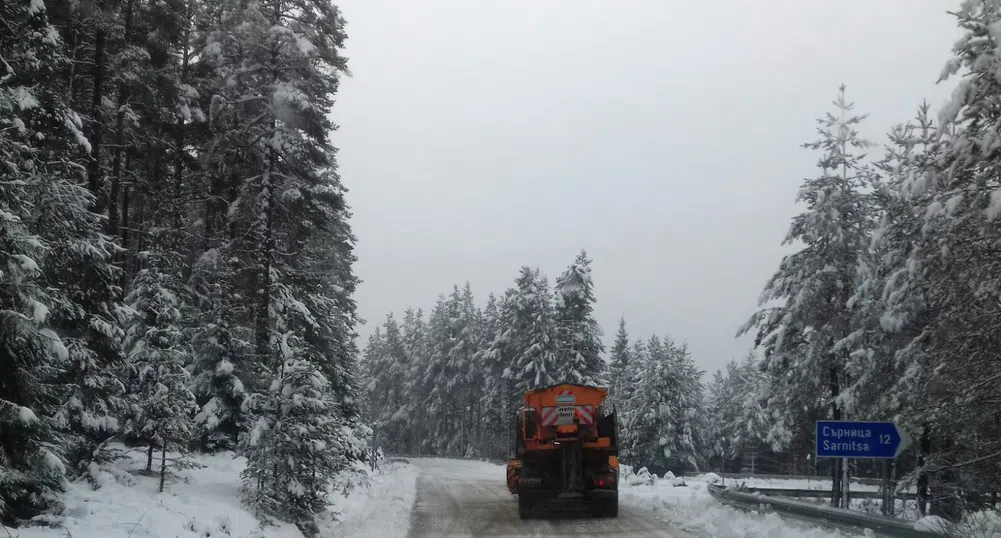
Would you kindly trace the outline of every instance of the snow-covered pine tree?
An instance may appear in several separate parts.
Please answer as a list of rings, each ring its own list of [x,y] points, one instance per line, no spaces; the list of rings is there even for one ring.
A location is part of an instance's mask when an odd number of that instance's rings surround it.
[[[369,421],[376,427],[377,443],[395,453],[403,453],[403,444],[407,437],[408,419],[406,409],[410,397],[406,392],[406,383],[410,368],[401,329],[391,312],[380,329],[371,335],[365,356],[364,368],[366,383],[366,393],[369,399]]]
[[[632,447],[636,441],[636,433],[628,426],[639,411],[633,405],[638,401],[633,398],[636,391],[638,383],[642,380],[643,372],[649,360],[646,344],[642,338],[636,338],[633,343],[632,349],[629,354],[629,361],[625,370],[623,386],[617,401],[617,421],[621,425],[619,437],[621,450],[624,458],[628,461],[634,454]]]
[[[733,439],[734,435],[731,428],[738,411],[733,383],[734,379],[731,375],[724,375],[724,370],[717,370],[714,374],[711,382],[707,387],[706,395],[708,420],[706,433],[707,443],[711,457],[709,462],[710,468],[715,468],[724,473],[727,469],[725,463],[735,457],[737,452]],[[725,367],[728,373],[735,368],[735,360],[730,360]]]
[[[355,238],[348,222],[351,215],[345,199],[346,192],[332,163],[313,176],[307,175],[307,180],[297,184],[290,183],[282,193],[283,208],[289,219],[286,232],[282,234],[285,256],[290,257],[285,274],[289,296],[286,301],[297,322],[297,332],[303,335],[303,349],[328,380],[330,390],[346,423],[352,428],[361,411],[355,400],[359,390],[355,326],[359,320],[353,295],[359,280],[353,272]],[[310,315],[302,313],[303,305]]]
[[[848,370],[851,383],[845,390],[852,395],[844,400],[855,407],[848,411],[861,416],[902,421],[918,430],[929,415],[918,411],[925,399],[915,387],[905,389],[901,381],[909,377],[906,372],[919,364],[928,367],[925,355],[920,362],[900,361],[897,353],[922,333],[931,312],[924,300],[926,282],[916,274],[908,260],[913,252],[922,251],[934,228],[926,226],[923,209],[929,202],[924,184],[936,177],[937,129],[928,114],[929,106],[924,102],[913,121],[896,126],[891,130],[884,158],[876,164],[881,176],[873,196],[875,209],[882,218],[867,249],[861,253],[859,269],[859,284],[851,301],[855,315],[854,332],[838,345],[852,352]],[[915,424],[904,415],[923,416]]]
[[[427,423],[431,430],[431,441],[442,454],[463,455],[470,449],[474,433],[477,429],[478,400],[481,391],[478,387],[482,381],[480,373],[476,371],[473,360],[480,344],[481,333],[480,314],[474,303],[471,288],[467,285],[463,292],[455,285],[449,297],[440,296],[437,305],[430,315],[428,338],[430,362],[421,379],[427,395]]]
[[[788,413],[804,408],[829,407],[831,419],[843,419],[843,389],[851,381],[846,378],[847,352],[835,346],[852,332],[854,315],[849,304],[857,283],[857,268],[860,254],[868,245],[873,226],[872,201],[864,191],[872,186],[873,176],[864,152],[872,144],[859,136],[856,127],[866,117],[853,114],[854,104],[847,101],[843,85],[834,102],[836,110],[818,121],[820,138],[804,145],[807,149],[822,150],[819,177],[805,180],[796,199],[807,204],[806,211],[794,217],[784,243],[802,242],[803,249],[785,257],[765,287],[759,301],[761,307],[772,301],[783,301],[782,305],[765,308],[756,313],[738,331],[739,336],[757,327],[755,345],[764,349],[763,366],[771,383],[768,391],[769,407]],[[840,473],[835,468],[834,496],[840,498]],[[784,423],[777,423],[776,427],[789,427],[791,414]]]
[[[954,14],[964,34],[953,46],[953,55],[940,76],[943,80],[964,71],[951,99],[939,113],[938,141],[929,156],[931,165],[908,179],[905,190],[921,220],[920,234],[902,265],[908,270],[889,286],[890,310],[886,318],[921,332],[898,352],[897,361],[905,368],[900,390],[894,391],[912,414],[924,421],[919,444],[922,449],[923,469],[934,469],[932,513],[956,520],[962,517],[961,491],[990,489],[1001,476],[1001,422],[998,412],[997,361],[994,351],[1001,343],[995,314],[1001,286],[998,282],[999,261],[996,245],[1001,238],[996,221],[1001,212],[998,152],[1000,114],[995,104],[1001,96],[1001,85],[995,75],[1001,65],[998,53],[1001,42],[1001,3],[994,0],[966,0]]]
[[[627,440],[625,455],[628,460],[646,465],[653,463],[658,457],[663,464],[663,456],[658,456],[656,448],[658,425],[653,419],[658,408],[661,396],[660,391],[666,388],[657,384],[660,380],[673,381],[664,376],[657,377],[657,373],[664,368],[664,353],[659,337],[654,335],[642,346],[642,353],[636,353],[631,370],[630,384],[632,388],[627,405],[628,412],[623,423],[623,428],[627,433],[622,437]]]
[[[348,248],[353,240],[345,223],[346,207],[336,173],[335,151],[328,138],[335,126],[328,117],[346,63],[340,53],[345,37],[341,15],[336,6],[321,0],[274,0],[249,3],[225,0],[215,7],[200,55],[219,77],[218,92],[212,96],[210,115],[215,132],[214,149],[206,158],[209,169],[221,174],[224,188],[231,196],[226,218],[232,234],[227,251],[239,261],[235,277],[253,306],[241,314],[241,322],[252,329],[253,357],[244,368],[253,373],[253,383],[246,383],[256,433],[242,437],[241,445],[248,450],[247,497],[262,514],[291,518],[306,530],[328,484],[350,459],[364,457],[365,427],[358,422],[357,386],[352,339],[355,314],[349,292],[356,283],[349,271],[354,257]],[[320,441],[327,446],[319,463],[276,466],[272,455],[286,456]],[[313,421],[285,430],[286,421]],[[307,408],[303,415],[288,405]]]
[[[185,450],[193,429],[193,418],[198,409],[196,398],[189,388],[190,374],[184,367],[188,361],[183,330],[183,288],[179,285],[177,277],[158,268],[170,262],[158,258],[165,255],[154,251],[145,253],[146,267],[140,271],[126,300],[135,314],[126,332],[126,349],[133,374],[128,391],[133,400],[123,432],[127,437],[147,445],[147,471],[152,470],[154,447],[164,452],[170,449]]]
[[[491,399],[501,408],[504,418],[503,423],[498,425],[503,428],[505,442],[499,449],[504,451],[505,455],[514,449],[515,413],[523,403],[515,388],[517,380],[515,365],[515,361],[521,348],[521,338],[517,323],[517,300],[519,293],[517,287],[509,287],[499,299],[496,333],[488,349],[488,363],[496,376],[499,371],[495,396]]]
[[[424,374],[428,368],[430,357],[427,329],[423,311],[408,309],[405,313],[402,327],[405,351],[409,367],[407,374],[405,390],[408,397],[407,403],[409,432],[408,441],[409,448],[407,453],[421,455],[425,449],[428,438],[425,434],[426,430],[426,408],[424,404],[428,394],[427,387],[423,384]]]
[[[78,439],[62,437],[53,426],[66,426],[68,422],[50,419],[74,403],[64,381],[70,377],[70,352],[47,322],[65,323],[81,306],[68,301],[81,298],[50,286],[62,272],[55,254],[85,246],[94,248],[93,257],[99,262],[107,252],[92,233],[95,217],[85,212],[90,200],[86,192],[76,188],[78,167],[71,160],[74,151],[90,149],[79,118],[67,105],[62,72],[69,64],[61,38],[49,21],[45,3],[17,2],[0,5],[0,19],[5,23],[0,42],[3,58],[0,67],[0,211],[4,224],[0,229],[3,252],[1,263],[4,285],[0,347],[4,354],[0,388],[0,426],[6,432],[0,450],[0,520],[9,524],[58,506],[58,495],[64,483],[63,455],[79,446]],[[84,226],[63,243],[38,226]],[[96,389],[93,398],[80,406],[91,404],[104,396]],[[98,409],[95,422],[101,422],[100,403],[86,410]],[[90,351],[81,346],[77,357]]]
[[[242,407],[247,395],[244,379],[251,379],[247,368],[251,363],[252,352],[248,331],[239,324],[240,301],[234,283],[235,265],[228,259],[222,247],[213,247],[204,252],[192,266],[192,274],[189,280],[195,319],[200,322],[190,330],[194,359],[191,368],[193,373],[192,388],[201,408],[194,420],[198,429],[197,445],[203,451],[232,450],[236,448],[240,433],[248,427]]]
[[[629,432],[628,458],[639,465],[652,465],[676,469],[680,468],[697,471],[703,464],[704,437],[700,421],[705,412],[701,381],[701,372],[695,368],[686,346],[678,346],[668,337],[663,340],[654,335],[648,342],[643,364],[636,370],[638,375],[629,404],[630,411],[625,427]]]
[[[509,443],[509,424],[512,418],[508,415],[512,397],[503,374],[510,363],[505,361],[502,347],[504,332],[500,301],[491,293],[483,310],[483,339],[474,359],[483,372],[483,393],[479,400],[482,411],[483,436],[480,445],[480,451],[485,457],[501,458],[506,457]]]
[[[762,404],[762,395],[767,388],[766,379],[760,367],[760,362],[750,351],[740,363],[732,362],[727,365],[727,377],[731,387],[733,399],[730,404],[734,407],[735,413],[731,415],[727,430],[731,436],[730,440],[735,450],[735,455],[745,458],[753,458],[760,452],[789,444],[783,440],[771,438],[773,431],[772,420],[767,409]]]
[[[619,402],[620,406],[624,400],[621,397],[625,390],[628,380],[627,373],[630,361],[629,336],[626,327],[626,322],[623,316],[619,322],[619,327],[614,344],[611,350],[611,361],[609,369],[609,379],[610,399],[614,402]]]
[[[696,366],[686,343],[672,345],[669,349],[676,374],[681,382],[681,390],[674,396],[678,417],[673,423],[676,429],[674,435],[675,452],[687,468],[697,472],[704,467],[708,444],[706,436],[707,423],[706,419],[707,411],[703,380],[704,372]]]
[[[453,400],[445,384],[456,378],[456,368],[450,363],[448,353],[455,335],[451,333],[451,320],[458,316],[458,304],[448,299],[444,294],[440,294],[434,307],[429,314],[427,336],[429,359],[427,369],[421,373],[422,384],[426,391],[425,407],[426,411],[425,423],[427,428],[429,450],[436,454],[445,454],[452,434],[448,413],[457,411],[451,405]]]
[[[601,341],[601,329],[594,317],[594,305],[596,301],[590,265],[591,261],[587,256],[586,251],[582,250],[562,275],[557,278],[554,288],[555,343],[558,356],[557,370],[553,374],[557,382],[576,383],[595,386],[603,386],[607,384],[606,366],[603,359],[604,347]]]
[[[741,362],[729,360],[723,371],[717,371],[706,392],[706,401],[711,419],[706,430],[706,441],[715,457],[724,457],[726,461],[744,462],[743,468],[752,467],[751,459],[758,453],[770,448],[768,436],[771,431],[771,420],[759,400],[765,378],[758,366],[758,361],[751,352]],[[715,467],[719,462],[709,461]]]
[[[477,456],[477,443],[481,434],[480,407],[480,397],[483,393],[484,379],[482,368],[476,361],[476,353],[481,345],[483,327],[481,311],[476,306],[470,283],[467,281],[460,295],[455,287],[452,300],[458,302],[458,316],[452,319],[452,333],[456,335],[449,350],[450,362],[457,367],[457,377],[451,384],[455,389],[452,395],[454,408],[459,411],[455,421],[458,431],[455,437],[455,451],[468,457]]]
[[[343,420],[323,374],[313,363],[295,358],[301,353],[295,337],[290,330],[281,336],[279,346],[283,360],[273,374],[274,381],[266,393],[253,393],[247,402],[257,420],[244,440],[243,447],[248,459],[248,467],[241,473],[245,483],[242,492],[245,502],[254,507],[256,514],[264,520],[274,517],[291,520],[308,537],[317,533],[315,515],[326,509],[331,478],[343,472],[349,461],[348,453],[355,450],[353,437],[345,433]]]
[[[516,283],[517,293],[513,298],[513,334],[509,337],[516,350],[511,371],[514,390],[519,393],[541,387],[552,385],[558,382],[555,376],[559,367],[554,335],[555,328],[551,296],[547,278],[537,270],[526,266],[522,268]]]
[[[23,216],[25,225],[35,231],[46,248],[44,260],[38,258],[41,282],[51,297],[45,323],[60,335],[68,355],[53,383],[58,385],[57,405],[47,410],[35,410],[52,418],[51,424],[65,436],[65,453],[72,475],[87,470],[87,463],[95,458],[94,450],[117,430],[117,416],[123,409],[122,401],[121,294],[117,286],[118,272],[109,262],[117,247],[99,232],[103,225],[99,216],[88,210],[95,203],[75,158],[91,145],[81,132],[82,122],[70,106],[71,92],[66,74],[74,65],[66,55],[67,46],[51,19],[58,19],[64,6],[36,3],[18,8],[8,6],[3,19],[7,25],[4,38],[18,41],[2,43],[6,63],[2,83],[16,98],[16,108],[3,114],[13,129],[2,127],[0,137],[23,140],[33,156],[26,155],[20,166],[25,174],[21,179],[31,190],[31,197],[23,200],[30,212]],[[25,29],[30,33],[18,36]]]
[[[362,356],[360,378],[364,389],[363,394],[363,418],[367,423],[374,424],[382,413],[382,404],[381,399],[384,389],[381,375],[385,370],[386,361],[385,344],[382,326],[376,326],[374,330],[369,336]]]

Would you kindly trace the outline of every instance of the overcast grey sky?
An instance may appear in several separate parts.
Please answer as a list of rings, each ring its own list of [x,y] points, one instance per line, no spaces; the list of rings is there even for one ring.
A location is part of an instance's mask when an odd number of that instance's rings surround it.
[[[623,314],[632,335],[670,334],[688,342],[696,362],[710,373],[748,350],[750,338],[734,339],[735,330],[755,310],[758,294],[786,251],[780,245],[795,211],[794,198],[802,178],[814,175],[817,155],[799,147],[815,135],[815,119],[827,111],[842,81],[861,112],[872,114],[863,131],[879,141],[892,124],[912,117],[923,97],[938,108],[955,83],[934,84],[959,32],[947,10],[958,8],[959,0],[421,0],[338,0],[348,23],[347,53],[353,76],[343,81],[334,116],[341,128],[334,136],[358,240],[356,273],[364,280],[356,296],[367,326],[361,327],[362,344],[390,310],[400,315],[407,306],[431,308],[437,295],[469,280],[479,301],[510,286],[522,265],[540,266],[553,280],[583,247],[594,260],[598,316],[609,346]]]

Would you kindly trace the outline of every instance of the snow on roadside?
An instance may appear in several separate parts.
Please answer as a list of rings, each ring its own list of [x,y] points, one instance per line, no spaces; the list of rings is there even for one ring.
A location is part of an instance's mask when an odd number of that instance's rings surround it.
[[[420,471],[412,465],[400,462],[383,463],[379,472],[371,476],[369,487],[365,489],[356,489],[346,497],[342,496],[334,500],[334,509],[340,513],[339,522],[321,528],[321,536],[333,538],[363,537],[394,538],[404,538],[409,533],[411,510],[415,502],[417,479]]]
[[[230,453],[190,456],[191,468],[169,471],[164,493],[157,493],[158,475],[145,476],[139,472],[145,467],[145,451],[131,450],[115,467],[99,474],[101,489],[93,490],[87,482],[71,483],[64,497],[65,511],[53,519],[54,526],[10,529],[15,538],[50,538],[70,536],[74,538],[107,538],[119,536],[138,538],[302,538],[302,533],[292,525],[283,523],[262,527],[256,518],[242,506],[239,495],[240,475],[247,461]],[[329,512],[320,516],[321,537],[374,536],[388,538],[406,536],[415,489],[416,470],[409,465],[395,463],[385,465],[376,473],[365,472],[370,487],[354,487],[347,496],[334,492]],[[374,513],[379,515],[374,527],[366,527],[366,519],[372,519]],[[175,455],[168,453],[168,467]],[[153,467],[158,469],[158,455]]]
[[[783,519],[775,513],[748,513],[722,504],[710,496],[707,482],[699,477],[682,479],[661,479],[648,483],[623,484],[620,490],[620,503],[652,511],[660,519],[678,528],[700,535],[718,538],[836,538],[847,537],[846,533],[813,527],[805,523]]]

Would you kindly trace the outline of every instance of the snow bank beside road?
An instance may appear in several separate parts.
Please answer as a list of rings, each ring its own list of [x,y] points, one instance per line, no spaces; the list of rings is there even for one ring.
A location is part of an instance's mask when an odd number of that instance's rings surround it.
[[[157,493],[159,476],[144,476],[137,472],[145,467],[145,453],[133,450],[112,472],[102,472],[99,477],[102,487],[94,491],[85,481],[71,484],[64,498],[65,512],[53,520],[56,526],[23,528],[10,531],[16,538],[105,538],[129,536],[135,538],[302,538],[302,533],[291,524],[262,527],[256,518],[241,505],[239,494],[240,474],[246,463],[245,459],[228,454],[192,456],[193,468],[171,471],[163,494]],[[417,472],[411,465],[390,462],[374,473],[366,472],[368,485],[357,485],[346,495],[333,493],[330,510],[319,518],[321,537],[377,536],[381,538],[403,538],[408,532],[410,511],[414,500]]]
[[[394,538],[405,538],[409,532],[411,512],[415,502],[417,479],[420,471],[411,464],[400,462],[384,463],[379,472],[370,477],[369,488],[356,490],[346,497],[335,499],[334,508],[341,513],[339,517],[340,521],[322,530],[324,537],[338,538],[361,537]]]
[[[773,513],[766,514],[748,513],[721,504],[709,495],[706,477],[691,477],[685,479],[684,483],[672,480],[655,480],[652,484],[630,485],[622,484],[620,491],[620,502],[625,505],[633,506],[653,512],[660,519],[674,526],[698,535],[720,538],[838,538],[849,536],[841,532],[811,527],[807,524],[783,519]]]

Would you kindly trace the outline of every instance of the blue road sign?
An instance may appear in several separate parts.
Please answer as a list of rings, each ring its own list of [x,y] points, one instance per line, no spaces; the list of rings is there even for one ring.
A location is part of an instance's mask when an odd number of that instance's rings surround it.
[[[898,429],[894,422],[834,421],[816,421],[816,458],[860,458],[893,459],[910,444],[910,438],[903,432]]]

